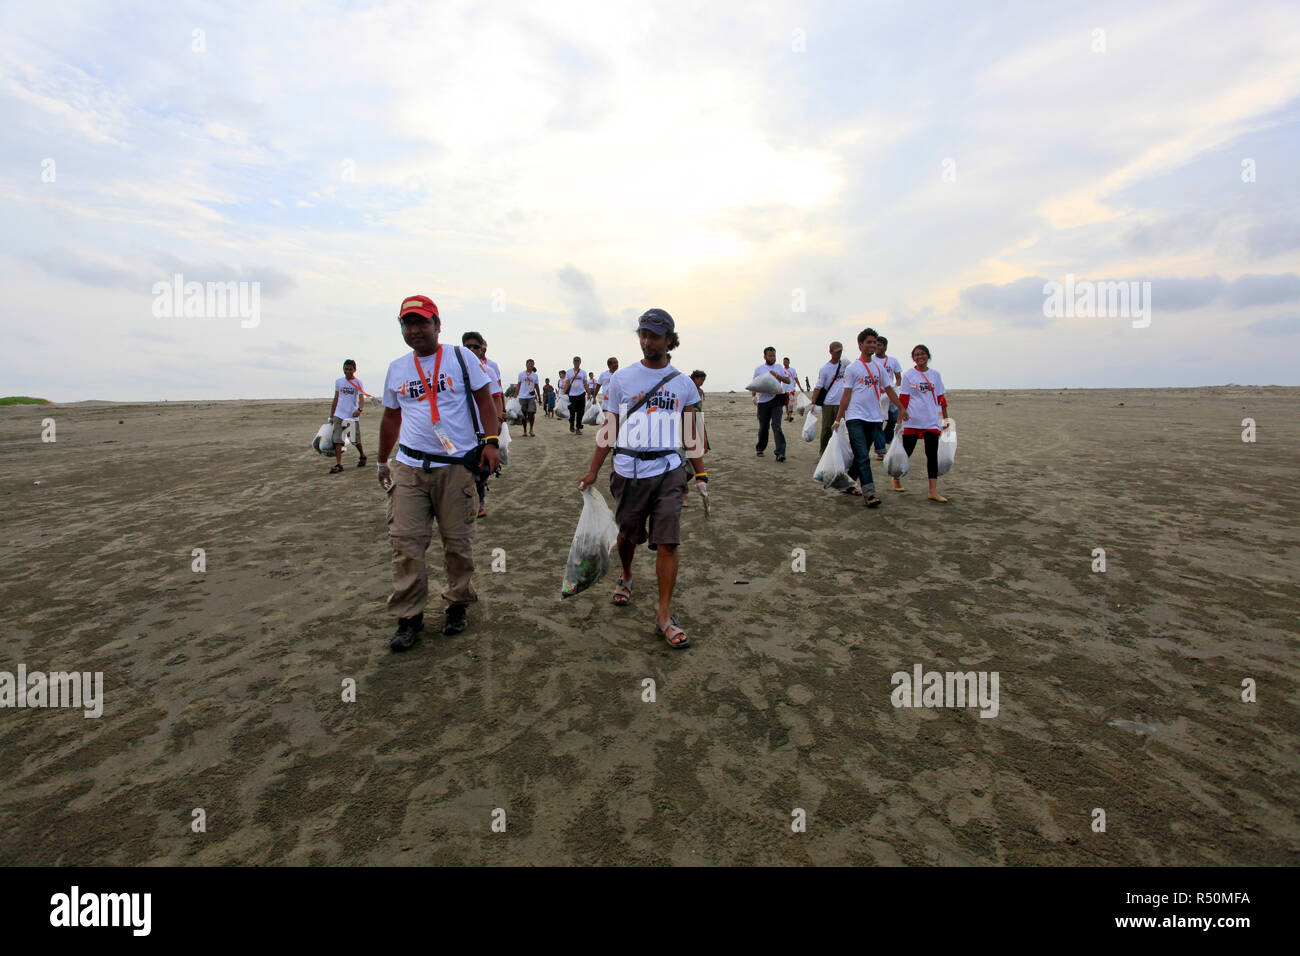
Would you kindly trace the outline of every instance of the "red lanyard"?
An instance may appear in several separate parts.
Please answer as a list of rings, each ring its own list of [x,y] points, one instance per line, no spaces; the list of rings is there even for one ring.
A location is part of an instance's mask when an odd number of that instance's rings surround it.
[[[881,394],[879,385],[880,377],[878,373],[871,379],[878,400]],[[859,360],[867,371],[870,376],[873,368],[860,358]]]
[[[443,347],[439,346],[435,363],[433,383],[432,387],[429,382],[420,363],[418,355],[413,351],[413,358],[415,367],[425,390],[425,395],[429,400],[429,404],[431,423],[436,426],[440,418],[437,408],[437,395],[436,388],[439,378]]]
[[[931,396],[937,407],[938,407],[937,394],[932,384],[923,371],[918,368],[914,369],[921,375],[928,385],[930,385]]]
[[[364,391],[359,380],[360,379],[347,379],[345,375],[345,382],[353,387],[362,395],[366,397],[375,397]]]

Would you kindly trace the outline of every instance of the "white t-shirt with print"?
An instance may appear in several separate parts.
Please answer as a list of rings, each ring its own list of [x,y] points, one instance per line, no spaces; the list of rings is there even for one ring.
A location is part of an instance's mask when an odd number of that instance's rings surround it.
[[[336,379],[335,388],[338,398],[335,408],[334,415],[346,421],[352,421],[357,420],[357,409],[360,390],[363,390],[363,386],[359,378],[355,377],[350,381],[344,376]]]
[[[586,381],[585,377],[586,373],[578,370],[569,369],[566,373],[566,379],[565,394],[572,397],[582,395],[586,393]]]
[[[437,454],[464,455],[477,445],[477,437],[467,402],[464,377],[453,346],[439,346],[439,352],[419,359],[424,375],[430,383],[437,377],[437,408],[440,426],[454,446],[454,452],[448,453],[433,432],[425,384],[416,368],[413,351],[391,362],[387,372],[382,401],[386,408],[400,409],[402,414],[399,443],[415,450]],[[493,384],[480,361],[467,349],[460,349],[469,377],[469,392]],[[423,461],[406,455],[398,448],[394,459],[412,467],[423,467]],[[444,463],[430,462],[431,468],[443,467]]]
[[[535,398],[534,390],[539,384],[539,377],[537,372],[533,372],[521,371],[517,377],[518,389],[517,397],[522,400],[526,399]]]
[[[815,387],[823,389],[824,395],[823,404],[827,406],[839,406],[844,386],[844,375],[841,373],[832,386],[832,380],[841,366],[848,365],[842,358],[839,364],[829,361],[822,366],[819,372]]]
[[[878,356],[874,359],[879,364],[883,364],[886,370],[885,380],[887,384],[897,387],[896,382],[898,381],[895,375],[901,375],[902,371],[900,363],[894,356],[886,355],[883,359]]]
[[[629,417],[625,413],[642,398],[645,393],[675,369],[670,365],[660,369],[647,368],[641,361],[614,372],[608,386],[609,411],[619,414],[618,447],[647,451],[670,450],[676,453],[653,459],[643,460],[619,453],[614,454],[614,471],[625,477],[654,477],[682,465],[683,459],[678,450],[683,447],[682,414],[686,408],[700,400],[700,393],[690,378],[681,373],[658,389],[651,398]]]
[[[945,395],[945,388],[940,374],[931,367],[922,373],[914,367],[903,373],[902,385],[899,394],[910,396],[907,408],[909,419],[903,424],[905,428],[922,429],[940,429],[942,425],[942,413],[937,401],[938,397]]]
[[[484,358],[481,363],[485,372],[490,377],[490,394],[494,396],[502,394],[501,377],[499,367],[493,359]]]
[[[783,366],[775,363],[757,366],[753,376],[766,375],[772,372],[776,372],[782,375],[788,374]],[[756,392],[757,403],[761,404],[773,401],[777,393],[765,393]],[[777,383],[785,390],[785,384],[776,378]]]
[[[608,385],[614,373],[607,369],[597,377],[597,384],[600,388],[601,406],[603,410],[608,411]]]
[[[794,366],[782,369],[784,373],[790,376],[791,380],[785,387],[786,392],[791,394],[797,391],[797,386],[798,374]]]
[[[844,388],[851,390],[850,402],[845,414],[845,420],[858,420],[866,422],[880,422],[885,420],[882,414],[880,396],[889,385],[883,364],[874,359],[865,364],[860,358],[853,361],[842,377],[844,381]]]

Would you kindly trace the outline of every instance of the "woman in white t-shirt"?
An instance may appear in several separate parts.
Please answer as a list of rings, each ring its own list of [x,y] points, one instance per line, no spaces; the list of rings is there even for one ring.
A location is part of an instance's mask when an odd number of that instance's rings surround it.
[[[940,502],[948,501],[937,492],[937,458],[939,437],[944,428],[948,427],[945,421],[950,410],[946,399],[943,379],[937,371],[929,367],[930,351],[925,345],[919,344],[911,351],[915,367],[903,373],[899,394],[901,403],[908,413],[907,427],[903,429],[903,447],[909,458],[919,439],[924,440],[929,486],[928,499]],[[893,491],[906,491],[898,478],[893,478]]]

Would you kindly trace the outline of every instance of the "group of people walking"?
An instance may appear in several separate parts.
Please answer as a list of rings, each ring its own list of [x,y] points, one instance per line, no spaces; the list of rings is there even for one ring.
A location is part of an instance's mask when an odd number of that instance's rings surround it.
[[[507,417],[499,367],[487,355],[487,340],[478,332],[465,332],[458,347],[440,343],[441,318],[434,300],[419,294],[402,301],[397,320],[407,351],[389,364],[382,391],[383,416],[379,426],[378,481],[385,492],[394,584],[386,606],[397,622],[389,644],[394,652],[411,648],[422,631],[429,595],[426,553],[437,525],[446,576],[443,634],[458,634],[468,626],[468,606],[475,602],[473,545],[477,518],[485,517],[484,498],[489,478],[500,471],[500,431]],[[598,400],[605,415],[589,465],[577,482],[581,491],[595,484],[607,459],[613,457],[609,489],[616,502],[618,577],[610,601],[620,608],[634,603],[634,554],[642,543],[655,553],[656,627],[671,648],[689,647],[691,639],[671,611],[678,570],[682,512],[693,483],[707,508],[709,479],[703,458],[709,446],[702,426],[704,371],[685,375],[671,365],[671,351],[681,345],[674,318],[662,309],[649,309],[639,318],[636,333],[642,360],[625,368],[612,356],[600,378],[582,370],[580,357],[558,375],[558,392],[568,398],[570,433],[582,434],[586,402]],[[861,485],[841,490],[864,497],[868,507],[880,505],[871,473],[870,452],[880,460],[900,418],[907,455],[924,439],[932,499],[944,502],[935,489],[937,444],[947,406],[942,379],[929,365],[930,351],[922,344],[912,350],[913,368],[905,372],[887,353],[887,340],[868,327],[858,335],[858,357],[845,362],[841,342],[830,343],[830,360],[820,370],[809,400],[819,410],[823,450],[837,428],[846,428],[855,459],[850,476]],[[758,396],[758,457],[764,456],[771,433],[776,461],[785,462],[787,449],[781,423],[793,421],[793,401],[810,390],[786,357],[777,365],[775,348],[767,348],[755,375],[771,374],[782,384],[775,394]],[[363,466],[367,463],[358,423],[368,397],[350,358],[336,382],[331,414],[336,440],[334,474],[342,471],[342,429],[350,430]],[[537,405],[553,416],[557,393],[530,358],[516,380],[523,436],[534,437]]]
[[[900,417],[904,425],[902,443],[908,458],[918,442],[924,440],[930,500],[947,502],[937,491],[938,440],[947,423],[949,408],[941,375],[929,366],[930,350],[922,343],[913,348],[911,358],[915,366],[904,373],[898,360],[888,354],[888,339],[869,327],[858,333],[858,356],[846,361],[842,342],[834,341],[829,344],[830,360],[821,367],[811,392],[809,414],[820,415],[820,451],[824,451],[837,428],[846,428],[853,460],[848,479],[840,489],[843,493],[862,497],[867,508],[881,505],[871,470],[871,455],[874,450],[877,461],[883,461],[888,444],[893,441]],[[758,457],[765,456],[770,432],[775,440],[774,455],[776,462],[786,462],[787,446],[781,427],[782,415],[791,422],[795,395],[805,391],[787,357],[778,366],[774,347],[764,349],[764,363],[755,369],[755,376],[770,375],[783,384],[777,393],[756,392],[758,434],[755,449]],[[906,491],[899,478],[892,478],[892,491]]]

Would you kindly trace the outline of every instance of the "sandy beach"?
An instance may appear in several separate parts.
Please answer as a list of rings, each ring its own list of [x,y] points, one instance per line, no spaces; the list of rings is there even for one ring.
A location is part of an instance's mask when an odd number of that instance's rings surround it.
[[[818,452],[788,424],[789,461],[754,458],[755,414],[747,393],[708,395],[712,516],[706,521],[697,497],[686,511],[676,610],[695,646],[674,652],[654,633],[653,560],[642,550],[632,608],[612,607],[613,576],[569,600],[559,590],[594,436],[539,418],[536,439],[515,438],[508,471],[493,482],[476,542],[478,602],[468,632],[446,639],[432,626],[411,653],[391,654],[384,496],[375,479],[378,415],[368,409],[361,427],[372,466],[335,475],[307,448],[330,400],[1,407],[0,669],[103,671],[103,717],[68,709],[0,709],[0,864],[433,864],[1294,865],[1300,862],[1300,694],[1296,670],[1300,590],[1300,488],[1295,481],[1300,388],[1210,389],[950,392],[960,438],[956,469],[939,484],[950,504],[928,503],[920,450],[906,487],[873,511],[810,480]],[[893,707],[891,674],[924,670],[998,672],[998,716],[967,709]],[[435,595],[443,582],[436,544],[430,560]],[[43,443],[41,419],[53,417],[58,440]],[[1242,442],[1244,417],[1257,421],[1257,442]],[[495,548],[505,549],[506,573],[490,570]],[[1256,682],[1258,702],[1242,702],[1244,679]],[[791,570],[795,548],[806,552],[806,573]],[[1095,548],[1105,549],[1106,572],[1092,571]],[[203,808],[207,832],[192,831],[194,809]],[[194,548],[205,550],[206,571],[192,571]],[[1106,832],[1093,831],[1094,809],[1105,810]],[[346,679],[356,681],[356,702],[341,699]]]

